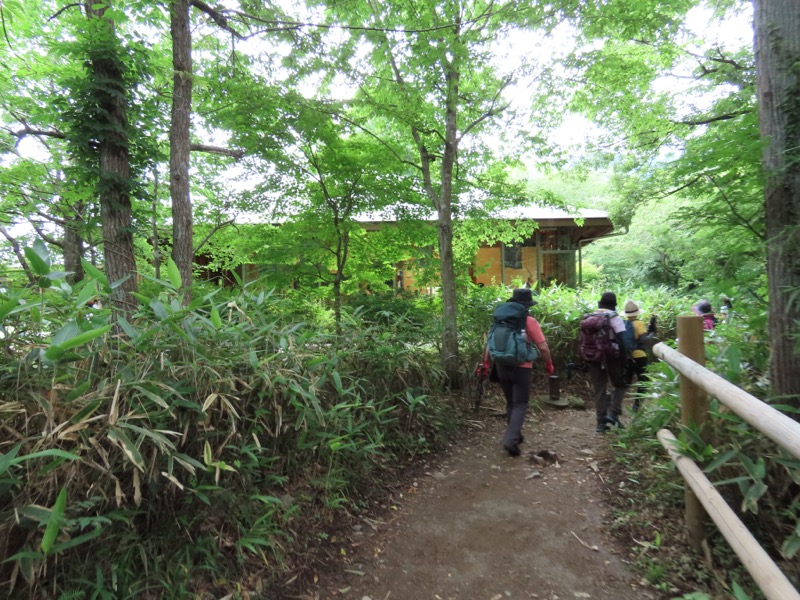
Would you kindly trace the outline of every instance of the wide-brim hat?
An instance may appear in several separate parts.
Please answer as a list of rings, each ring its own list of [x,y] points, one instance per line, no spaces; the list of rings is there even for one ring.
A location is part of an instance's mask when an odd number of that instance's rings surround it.
[[[636,302],[632,300],[628,300],[625,302],[623,314],[627,317],[635,317],[639,316],[644,313],[644,310],[640,308]]]
[[[527,288],[518,288],[513,290],[512,297],[507,301],[511,302],[515,302],[521,304],[526,307],[529,308],[537,304],[533,299],[531,290]]]

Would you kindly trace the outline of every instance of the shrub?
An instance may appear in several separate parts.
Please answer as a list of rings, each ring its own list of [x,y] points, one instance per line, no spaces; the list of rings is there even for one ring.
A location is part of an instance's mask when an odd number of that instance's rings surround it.
[[[35,596],[42,590],[94,589],[94,596],[134,597],[154,585],[177,597],[195,585],[211,585],[205,573],[224,580],[247,568],[278,572],[291,567],[292,556],[302,545],[294,523],[316,524],[320,515],[359,510],[370,482],[378,473],[431,448],[452,427],[453,417],[436,395],[443,385],[434,350],[420,335],[428,315],[414,312],[401,319],[387,318],[388,307],[370,312],[359,306],[344,313],[347,326],[342,337],[331,334],[331,311],[321,302],[293,291],[282,294],[250,287],[230,293],[219,289],[183,304],[176,269],[170,264],[169,281],[150,280],[137,311],[127,319],[86,303],[112,289],[99,271],[73,288],[47,269],[55,286],[3,295],[0,316],[9,350],[0,362],[0,384],[6,392],[0,405],[6,429],[15,434],[0,443],[0,536],[5,541],[2,580],[9,582],[9,591]]]

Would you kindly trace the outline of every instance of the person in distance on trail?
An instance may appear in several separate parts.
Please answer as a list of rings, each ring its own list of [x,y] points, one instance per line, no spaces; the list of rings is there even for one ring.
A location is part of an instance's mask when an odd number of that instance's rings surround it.
[[[714,330],[718,320],[714,313],[711,305],[709,301],[704,299],[699,301],[692,307],[692,311],[698,316],[702,317],[703,323],[703,329],[707,331]]]
[[[628,363],[626,371],[626,385],[630,388],[635,374],[637,381],[637,394],[634,398],[632,407],[635,412],[639,409],[641,397],[644,391],[643,383],[647,380],[646,369],[648,362],[647,354],[644,342],[648,335],[656,333],[656,318],[653,314],[648,326],[638,318],[644,312],[634,300],[627,300],[624,306],[623,314],[626,318],[625,325],[626,329],[624,341],[628,356]]]
[[[621,419],[623,399],[626,393],[626,372],[627,354],[624,344],[625,323],[616,312],[617,298],[613,292],[604,292],[601,296],[594,314],[606,314],[610,317],[608,322],[615,335],[615,343],[618,348],[618,358],[607,358],[601,361],[587,361],[589,375],[593,388],[593,398],[596,411],[596,432],[604,433],[612,426],[623,427]],[[607,388],[609,381],[613,388],[611,394],[607,393]]]
[[[732,317],[733,310],[732,303],[732,299],[724,296],[720,308],[720,320],[723,322],[729,322]]]
[[[492,366],[496,369],[498,380],[506,400],[507,427],[503,441],[503,448],[513,457],[521,454],[519,446],[523,441],[522,428],[528,407],[532,378],[532,362],[526,362],[513,366],[496,363]],[[537,320],[528,313],[525,320],[525,334],[528,341],[535,345],[544,361],[545,370],[551,375],[555,372],[550,351],[545,337]],[[507,302],[519,304],[528,309],[535,305],[531,290],[527,288],[514,289],[512,296]],[[482,371],[488,375],[491,367],[488,346],[484,355]]]

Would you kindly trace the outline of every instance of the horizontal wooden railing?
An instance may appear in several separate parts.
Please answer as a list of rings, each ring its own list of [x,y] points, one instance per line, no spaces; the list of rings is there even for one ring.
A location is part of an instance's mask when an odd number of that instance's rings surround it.
[[[800,424],[762,401],[749,394],[705,368],[704,336],[701,317],[681,316],[678,320],[678,351],[661,342],[652,348],[655,355],[680,373],[681,417],[683,424],[698,427],[702,437],[708,416],[708,395],[715,397],[726,407],[795,457],[800,459]],[[757,541],[696,464],[689,458],[676,452],[676,437],[668,429],[662,429],[657,436],[686,482],[685,501],[685,520],[690,543],[696,551],[701,552],[707,539],[705,524],[710,517],[768,600],[800,600],[800,594]]]

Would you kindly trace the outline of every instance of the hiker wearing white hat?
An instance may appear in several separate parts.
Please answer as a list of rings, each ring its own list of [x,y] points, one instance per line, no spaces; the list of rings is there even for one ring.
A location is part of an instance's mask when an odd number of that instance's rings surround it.
[[[629,299],[625,302],[623,313],[625,319],[625,346],[628,353],[628,365],[626,371],[626,384],[631,386],[635,374],[637,381],[636,394],[634,398],[632,407],[635,412],[640,406],[640,400],[644,392],[644,383],[647,379],[646,372],[648,361],[647,354],[644,342],[649,334],[654,334],[656,330],[655,315],[651,318],[649,327],[638,318],[645,312],[635,301]]]

